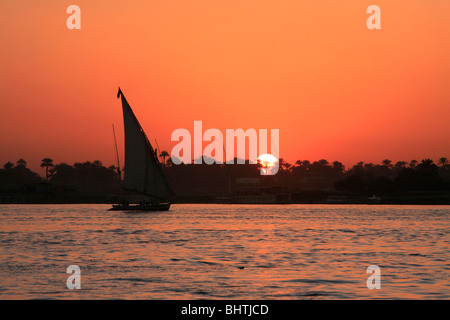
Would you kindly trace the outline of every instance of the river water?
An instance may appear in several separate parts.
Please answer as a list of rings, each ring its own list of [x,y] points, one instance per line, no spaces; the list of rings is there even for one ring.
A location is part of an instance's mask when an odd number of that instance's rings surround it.
[[[450,206],[334,205],[258,205],[176,204],[167,212],[147,213],[108,212],[109,205],[0,205],[0,299],[282,299],[450,299],[449,270]],[[81,290],[68,290],[66,282],[69,276],[66,272],[69,265],[77,265],[80,269]],[[380,289],[369,290],[366,283],[369,276],[366,269],[373,264],[381,268]]]

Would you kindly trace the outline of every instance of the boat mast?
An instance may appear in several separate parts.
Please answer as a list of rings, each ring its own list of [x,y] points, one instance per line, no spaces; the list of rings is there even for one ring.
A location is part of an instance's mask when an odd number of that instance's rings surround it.
[[[115,147],[116,154],[117,168],[117,172],[119,177],[119,181],[121,181],[121,173],[119,159],[118,150],[117,146],[116,137],[115,133],[114,124],[112,124],[113,132]]]

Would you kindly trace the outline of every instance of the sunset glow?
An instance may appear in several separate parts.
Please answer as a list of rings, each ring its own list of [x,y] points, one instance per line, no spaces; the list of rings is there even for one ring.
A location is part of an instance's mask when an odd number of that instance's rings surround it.
[[[39,165],[42,158],[49,157],[55,161],[71,163],[99,159],[107,166],[116,163],[111,124],[115,123],[120,157],[123,161],[123,132],[120,103],[116,98],[117,86],[122,88],[152,143],[157,139],[160,149],[170,151],[175,144],[169,140],[173,129],[190,127],[194,120],[202,120],[205,127],[224,130],[228,128],[280,128],[280,157],[291,163],[300,160],[338,160],[349,166],[359,161],[379,163],[387,157],[393,161],[443,157],[450,148],[450,90],[450,41],[449,0],[423,1],[376,1],[382,13],[382,29],[368,31],[366,24],[368,2],[354,1],[343,3],[332,0],[310,2],[288,1],[180,1],[80,1],[76,3],[81,9],[81,30],[69,30],[66,26],[68,1],[4,1],[0,3],[1,71],[0,164],[24,158],[30,167],[44,175]]]
[[[450,153],[450,0],[323,0],[311,1],[289,0],[0,0],[0,244],[0,300],[145,300],[141,314],[163,315],[167,319],[225,318],[282,319],[314,314],[327,317],[315,301],[307,311],[306,300],[449,300]],[[416,313],[416,309],[399,307],[404,319],[406,310]],[[47,314],[49,309],[45,306],[33,313]],[[327,308],[333,318],[337,308]],[[97,318],[105,318],[103,307]],[[116,315],[118,308],[106,308]]]

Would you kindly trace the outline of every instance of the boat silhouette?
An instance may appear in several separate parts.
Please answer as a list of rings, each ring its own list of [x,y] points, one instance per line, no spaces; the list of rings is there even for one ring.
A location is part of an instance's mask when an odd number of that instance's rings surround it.
[[[122,184],[123,189],[143,196],[138,202],[139,197],[131,197],[131,199],[123,198],[120,204],[114,204],[110,211],[123,211],[127,210],[150,211],[164,211],[169,210],[174,193],[171,188],[155,151],[120,88],[119,87],[117,98],[121,98],[123,114],[125,137],[125,157],[124,178]]]

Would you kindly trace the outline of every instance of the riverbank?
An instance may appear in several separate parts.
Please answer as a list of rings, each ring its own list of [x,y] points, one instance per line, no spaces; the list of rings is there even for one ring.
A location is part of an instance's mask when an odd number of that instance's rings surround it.
[[[375,196],[366,194],[356,193],[346,193],[315,191],[309,191],[307,192],[299,192],[290,194],[289,199],[278,201],[264,201],[258,202],[258,200],[248,199],[244,196],[234,197],[225,196],[221,197],[209,195],[180,195],[175,197],[173,203],[193,203],[206,204],[210,203],[235,204],[376,204],[433,205],[450,205],[450,192],[446,191],[433,192],[429,191],[399,192],[394,192]],[[0,196],[0,204],[79,204],[84,203],[88,204],[101,203],[110,204],[112,203],[110,195],[92,193],[55,195],[47,194],[7,193],[2,193]]]

